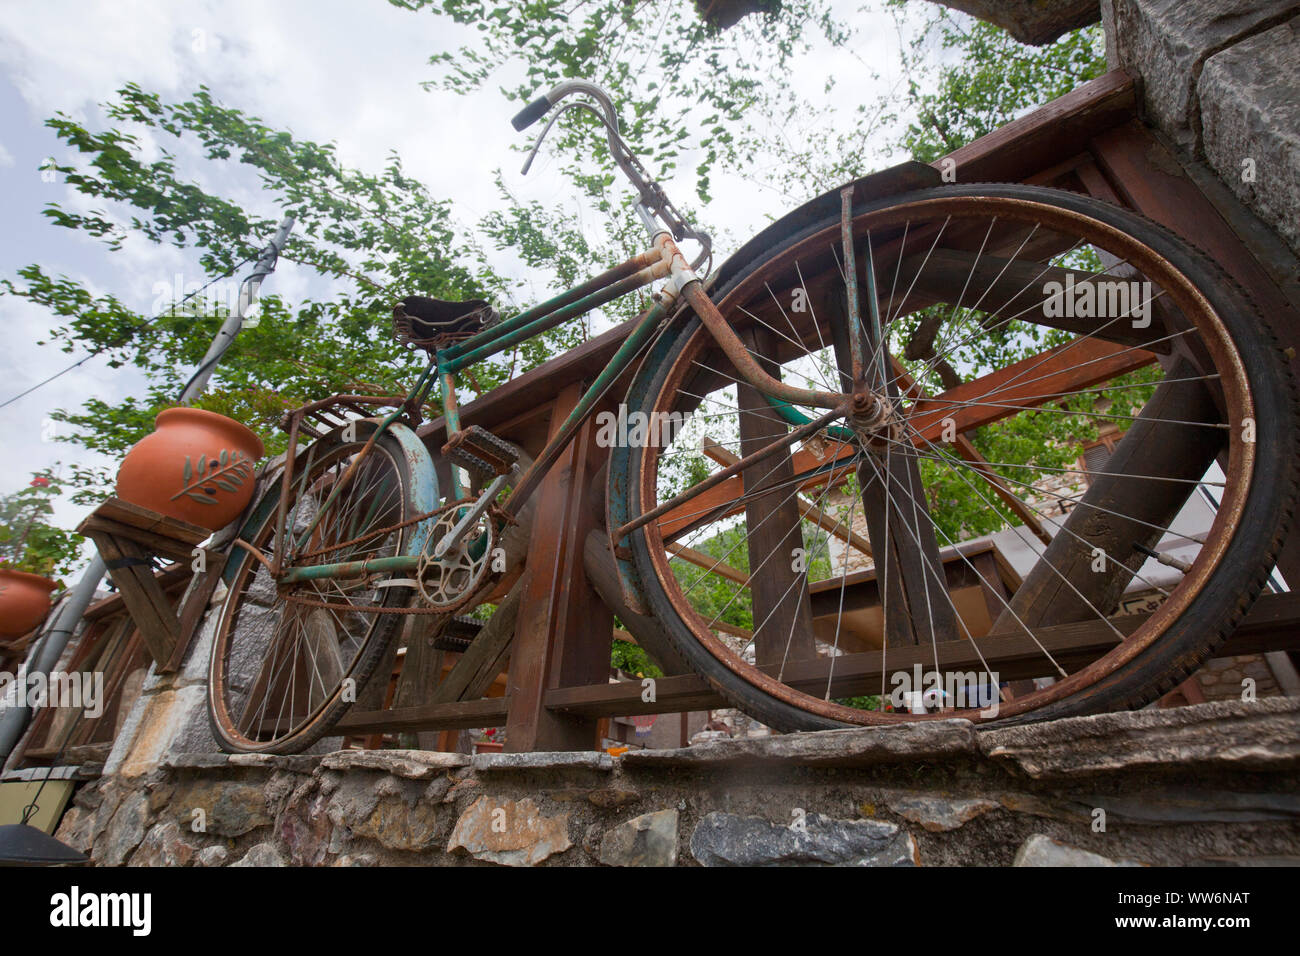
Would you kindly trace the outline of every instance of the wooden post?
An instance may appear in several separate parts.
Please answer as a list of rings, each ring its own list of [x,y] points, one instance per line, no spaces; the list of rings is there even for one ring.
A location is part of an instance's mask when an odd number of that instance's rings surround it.
[[[512,752],[540,750],[585,750],[597,745],[595,719],[549,711],[544,705],[545,692],[551,688],[604,682],[609,674],[613,616],[586,580],[582,545],[600,517],[589,505],[590,485],[607,452],[595,444],[594,417],[579,431],[536,491],[537,511],[526,561],[527,581],[513,647],[508,682],[507,748]],[[571,383],[558,394],[551,413],[549,434],[553,436],[582,395],[582,383]]]
[[[759,666],[781,666],[787,661],[816,657],[806,571],[793,571],[795,550],[804,548],[801,526],[801,516],[792,486],[747,503],[747,541],[756,661]],[[738,386],[740,457],[752,454],[790,430],[757,390],[742,381]],[[742,472],[746,495],[768,487],[789,484],[795,476],[789,449],[784,449]],[[777,339],[766,327],[749,327],[740,336],[756,356],[776,355]],[[774,362],[760,361],[769,375],[780,378],[780,369]]]
[[[1217,422],[1218,412],[1205,385],[1193,378],[1190,363],[1180,360],[1168,371],[1169,381],[1162,382],[1118,444],[1103,474],[1097,475],[1011,601],[993,625],[995,631],[1089,620],[1113,613],[1126,586],[1147,558],[1136,546],[1152,547],[1182,508],[1198,480],[1213,461],[1225,438],[1220,430],[1195,426],[1199,422]],[[1104,573],[1096,573],[1094,548],[1103,549]],[[1155,476],[1167,478],[1167,482],[1148,480]],[[1170,419],[1190,423],[1169,425]]]
[[[956,612],[947,589],[936,534],[928,512],[916,454],[910,447],[899,446],[884,456],[874,456],[858,466],[857,475],[863,512],[885,610],[883,640],[886,648],[941,642],[961,637]],[[841,295],[828,298],[833,346],[842,384],[851,387],[849,312]],[[877,347],[859,325],[863,354],[873,356]],[[893,376],[884,384],[890,397],[898,398],[899,387]],[[892,367],[887,348],[882,347],[886,369]]]
[[[178,668],[211,594],[223,559],[210,555],[215,568],[209,567],[203,582],[190,596],[190,604],[180,616],[157,581],[151,561],[157,555],[188,563],[196,546],[210,536],[209,530],[149,510],[113,497],[106,501],[81,523],[77,530],[92,539],[121,594],[122,599],[160,673],[171,672]]]
[[[1266,230],[1229,195],[1227,207],[1238,215],[1231,224],[1187,173],[1175,155],[1136,119],[1093,137],[1088,147],[1124,204],[1167,227],[1205,251],[1246,290],[1273,327],[1282,348],[1292,347],[1291,369],[1300,376],[1300,305],[1277,282],[1240,236]],[[1277,566],[1289,582],[1300,581],[1300,539],[1292,533],[1279,551]]]

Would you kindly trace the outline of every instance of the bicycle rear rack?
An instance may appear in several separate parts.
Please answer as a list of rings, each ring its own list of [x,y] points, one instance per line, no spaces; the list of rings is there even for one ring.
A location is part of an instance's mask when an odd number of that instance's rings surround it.
[[[352,413],[361,418],[373,418],[375,411],[364,408],[366,404],[377,408],[406,406],[409,397],[382,395],[357,391],[353,393],[341,393],[287,411],[279,423],[280,429],[292,436],[294,430],[313,439],[318,439],[328,432],[345,426],[352,420],[346,413]],[[413,416],[417,425],[419,416]],[[367,387],[361,384],[358,389]]]

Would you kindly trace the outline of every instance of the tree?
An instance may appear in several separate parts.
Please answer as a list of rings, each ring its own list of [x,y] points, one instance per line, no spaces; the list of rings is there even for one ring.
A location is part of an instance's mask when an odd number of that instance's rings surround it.
[[[907,100],[914,117],[899,138],[898,150],[921,162],[931,162],[1031,110],[1106,72],[1104,36],[1099,25],[1074,30],[1055,42],[1040,48],[1026,47],[1005,30],[988,22],[955,16],[942,8],[935,10],[927,24],[900,53],[908,79]],[[896,13],[907,0],[888,0]],[[935,47],[942,53],[936,66]]]
[[[380,172],[371,174],[343,167],[332,146],[303,141],[217,102],[206,88],[185,102],[171,103],[130,84],[103,108],[115,127],[95,132],[60,113],[46,123],[86,161],[56,168],[78,192],[107,206],[86,214],[51,204],[45,213],[54,224],[98,238],[114,253],[128,240],[170,244],[195,252],[205,273],[217,276],[236,274],[269,238],[280,216],[292,213],[298,224],[281,258],[310,267],[329,291],[292,308],[275,294],[262,298],[257,323],[240,334],[196,405],[238,418],[257,430],[273,452],[284,446],[277,424],[286,409],[366,381],[390,391],[409,383],[421,360],[392,340],[390,320],[391,305],[409,292],[454,299],[485,296],[507,303],[513,287],[486,267],[481,247],[452,227],[451,201],[434,196],[405,174],[396,154]],[[183,305],[163,302],[158,317],[141,315],[112,293],[94,294],[84,284],[33,263],[0,283],[0,292],[44,306],[57,321],[48,338],[68,352],[103,351],[111,367],[134,366],[149,380],[146,393],[113,405],[93,396],[79,409],[61,409],[52,416],[74,427],[60,439],[117,456],[149,431],[156,413],[172,401],[203,354],[229,308],[200,297]],[[166,148],[156,161],[143,158],[142,131],[176,142],[209,163],[237,163],[262,189],[264,213],[251,211],[183,173],[175,151]],[[480,364],[466,376],[472,389],[484,390],[580,340],[570,328],[503,359]],[[82,490],[103,488],[108,476],[79,469],[70,480]]]
[[[61,480],[51,468],[34,473],[28,487],[0,497],[0,567],[57,579],[71,572],[78,561],[82,537],[52,524],[53,502],[61,493]]]

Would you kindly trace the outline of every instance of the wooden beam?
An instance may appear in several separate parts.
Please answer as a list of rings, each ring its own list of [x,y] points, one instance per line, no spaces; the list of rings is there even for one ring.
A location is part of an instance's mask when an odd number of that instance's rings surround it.
[[[756,491],[765,487],[781,487],[780,492],[746,501],[746,543],[750,573],[748,585],[752,613],[756,659],[761,664],[778,663],[816,656],[807,586],[807,572],[794,567],[793,557],[804,547],[800,511],[795,504],[796,492],[787,487],[796,474],[789,448],[783,448],[742,472],[742,487]],[[742,381],[737,386],[741,459],[752,455],[789,431],[789,427],[766,402],[761,391]],[[768,374],[780,380],[781,366],[765,358],[773,353],[776,336],[764,327],[750,328],[740,332],[742,340]]]
[[[1016,182],[1066,159],[1078,151],[1079,144],[1133,118],[1136,113],[1137,99],[1132,78],[1122,71],[1116,70],[1083,84],[1066,94],[931,163],[938,170],[953,169],[959,182]]]
[[[547,692],[549,708],[590,716],[622,716],[710,709],[729,705],[698,676],[688,675],[656,680],[656,701],[643,702],[640,681],[560,688]],[[890,689],[887,674],[910,670],[916,664],[931,670],[937,653],[941,671],[983,671],[980,654],[1004,681],[1043,675],[1044,656],[1038,646],[1024,634],[1001,633],[983,637],[976,642],[962,640],[905,648],[890,648],[886,654],[886,692]],[[1217,658],[1273,650],[1300,650],[1300,594],[1262,595],[1235,633],[1212,655]],[[1035,629],[1035,638],[1059,659],[1080,667],[1116,646],[1120,640],[1105,622],[1093,621]],[[831,694],[838,697],[881,692],[882,658],[880,651],[837,656]],[[822,694],[826,686],[829,658],[787,665],[784,677],[787,683]],[[1122,635],[1131,634],[1150,616],[1146,613],[1110,619]]]
[[[1028,505],[1012,491],[1005,480],[994,471],[987,460],[964,434],[957,433],[952,446],[961,458],[971,464],[973,469],[991,485],[993,490],[1037,537],[1046,544],[1050,544],[1051,536],[1047,533],[1038,517]],[[894,371],[903,390],[916,402],[925,398],[926,394],[898,359],[891,356]]]
[[[671,542],[665,545],[667,551],[678,557],[711,573],[715,573],[742,586],[747,586],[749,579],[747,574],[704,553],[676,543]]]
[[[510,702],[508,696],[437,704],[426,704],[409,707],[375,711],[353,711],[346,713],[333,729],[340,734],[357,734],[403,732],[417,732],[426,730],[471,729],[500,726],[506,722]]]
[[[953,419],[957,433],[984,426],[1014,415],[1027,408],[1034,408],[1058,401],[1071,394],[1147,366],[1158,360],[1154,353],[1090,339],[1075,340],[1012,364],[915,404],[907,416],[909,424],[921,434],[916,443],[939,441],[944,429],[944,419]]]
[[[1103,473],[1094,475],[1087,489],[993,627],[995,631],[1022,623],[1031,627],[1089,619],[1112,612],[1131,580],[1148,558],[1139,548],[1151,549],[1182,508],[1225,442],[1226,432],[1206,425],[1219,422],[1219,412],[1206,386],[1197,379],[1191,363],[1180,359],[1169,370],[1168,381],[1162,382],[1114,450]],[[1096,572],[1096,548],[1103,552],[1104,571]]]
[[[613,615],[587,581],[584,566],[584,543],[604,509],[591,506],[594,479],[604,462],[605,452],[595,443],[595,419],[593,415],[566,446],[535,492],[536,510],[526,561],[528,582],[523,596],[524,612],[517,623],[507,687],[512,703],[506,730],[507,746],[513,751],[591,749],[597,744],[595,722],[549,713],[542,702],[546,689],[566,683],[586,683],[609,674]],[[558,394],[548,429],[553,438],[582,395],[582,383],[573,383]]]
[[[868,540],[828,513],[807,501],[800,495],[794,499],[802,517],[860,551],[867,556],[871,556],[871,548]],[[702,451],[716,462],[725,466],[729,466],[740,460],[737,456],[712,439],[706,436],[702,443]]]

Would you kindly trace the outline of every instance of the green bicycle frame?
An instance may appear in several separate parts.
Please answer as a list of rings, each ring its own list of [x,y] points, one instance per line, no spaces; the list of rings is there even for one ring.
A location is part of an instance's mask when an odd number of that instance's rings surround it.
[[[666,231],[654,236],[654,247],[580,286],[438,351],[407,397],[423,402],[437,374],[448,437],[461,430],[455,373],[661,278],[672,277],[672,284],[699,317],[744,378],[760,390],[781,417],[795,427],[788,437],[764,448],[737,465],[747,467],[755,460],[828,424],[831,414],[812,420],[794,407],[794,403],[845,412],[847,396],[797,388],[773,378],[760,368],[708,296]],[[526,472],[515,483],[501,510],[508,516],[516,515],[612,384],[623,375],[668,313],[661,297],[638,316],[633,329]],[[295,567],[280,573],[281,583],[337,578],[355,578],[378,572],[407,573],[415,571],[419,557],[406,555],[352,562]],[[382,419],[361,453],[331,491],[309,527],[298,535],[296,545],[301,548],[350,479],[355,464],[402,413],[400,406]],[[467,501],[470,496],[452,468],[452,501]]]

